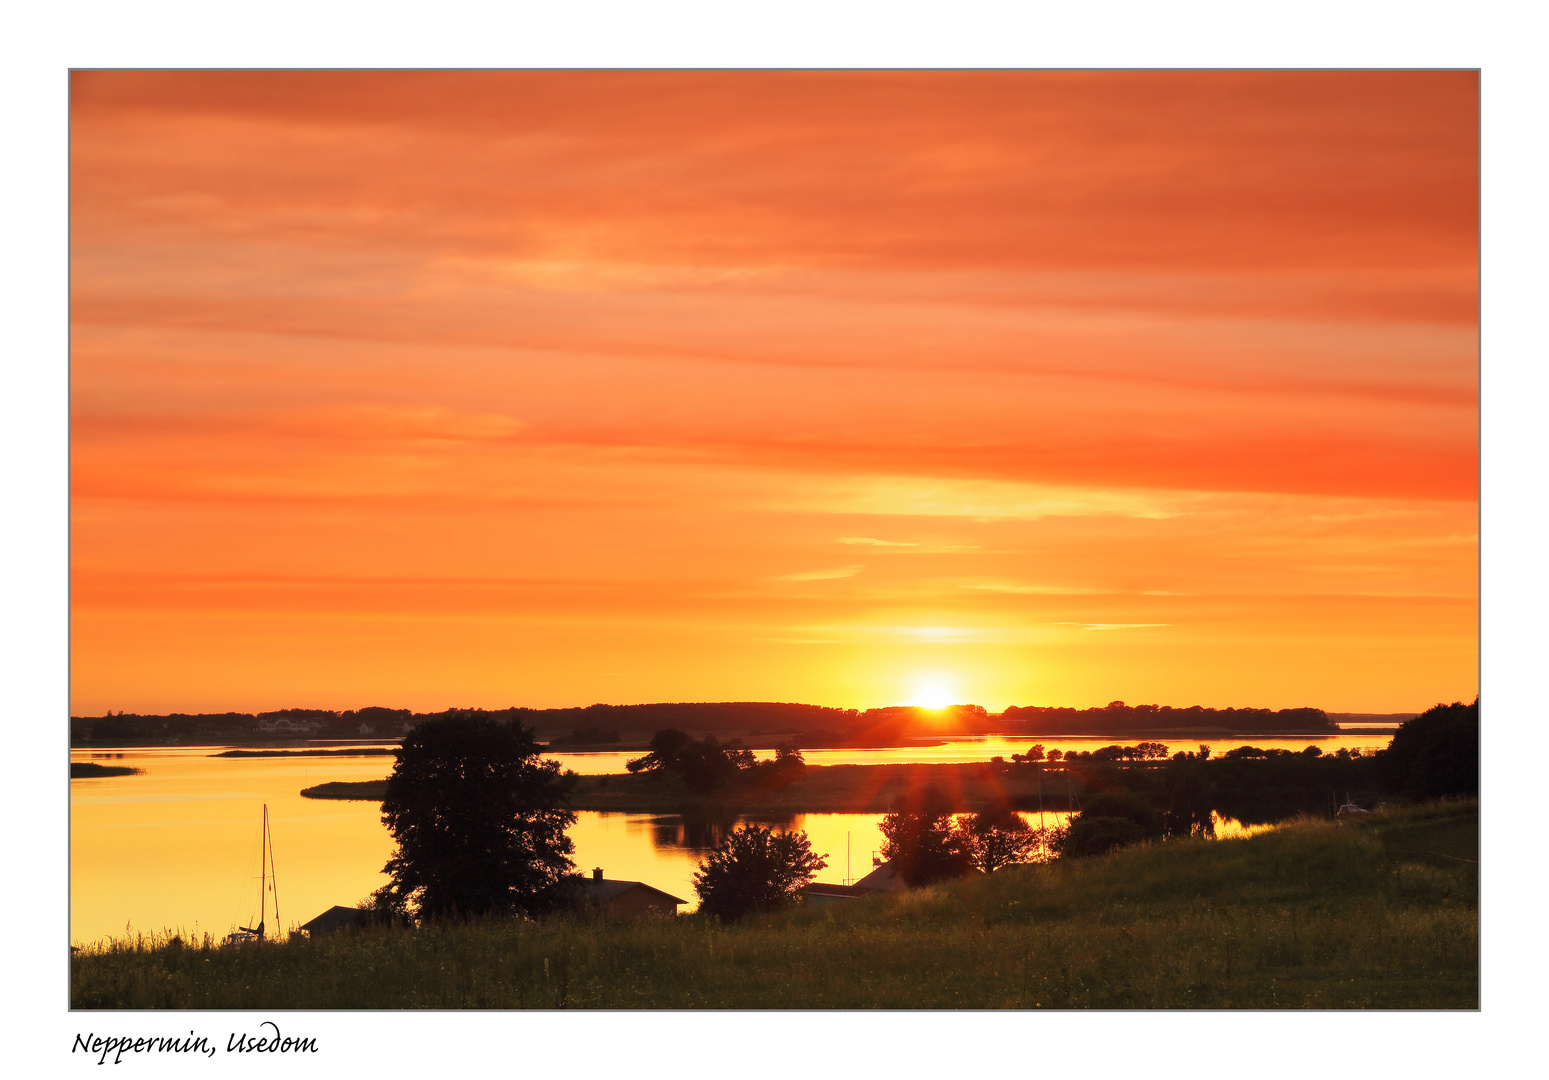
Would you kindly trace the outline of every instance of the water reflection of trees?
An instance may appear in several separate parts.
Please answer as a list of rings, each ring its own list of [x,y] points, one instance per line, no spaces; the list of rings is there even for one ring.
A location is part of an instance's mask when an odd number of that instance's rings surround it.
[[[747,817],[730,814],[712,814],[698,813],[655,817],[650,820],[650,836],[653,847],[660,849],[683,849],[698,852],[714,849],[738,824],[749,823],[781,830],[794,830],[798,815]]]

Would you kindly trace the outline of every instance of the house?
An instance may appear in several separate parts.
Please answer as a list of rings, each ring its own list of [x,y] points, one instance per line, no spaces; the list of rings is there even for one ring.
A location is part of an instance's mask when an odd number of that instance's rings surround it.
[[[676,914],[677,905],[688,902],[637,881],[606,880],[600,867],[594,869],[591,878],[582,880],[582,894],[586,899],[609,913],[635,917],[646,915]]]
[[[803,888],[803,893],[809,905],[819,906],[883,892],[896,891],[907,888],[892,861],[880,863],[871,873],[849,885],[814,882]]]
[[[889,860],[880,864],[870,873],[855,882],[855,887],[862,887],[875,891],[899,891],[907,888],[893,861]]]
[[[332,933],[350,929],[364,928],[372,923],[376,917],[374,913],[360,908],[335,905],[298,928],[314,937],[327,933]]]
[[[804,887],[802,891],[808,906],[821,906],[871,895],[885,890],[862,886],[858,883],[853,885],[812,882]]]

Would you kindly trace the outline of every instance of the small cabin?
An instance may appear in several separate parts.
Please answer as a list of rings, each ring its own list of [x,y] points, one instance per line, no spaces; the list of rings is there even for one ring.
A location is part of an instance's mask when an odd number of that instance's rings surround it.
[[[594,869],[591,877],[582,880],[582,893],[585,899],[610,913],[632,917],[651,915],[675,915],[678,906],[687,902],[641,882],[606,879],[600,867]]]

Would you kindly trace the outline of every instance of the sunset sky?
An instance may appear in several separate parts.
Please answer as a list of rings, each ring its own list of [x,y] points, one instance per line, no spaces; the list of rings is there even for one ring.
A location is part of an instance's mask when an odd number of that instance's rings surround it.
[[[1073,705],[1134,702],[1409,712],[1478,693],[1478,77],[1474,72],[1282,73],[98,73],[71,78],[71,712],[574,704],[773,699],[862,708],[906,702]]]

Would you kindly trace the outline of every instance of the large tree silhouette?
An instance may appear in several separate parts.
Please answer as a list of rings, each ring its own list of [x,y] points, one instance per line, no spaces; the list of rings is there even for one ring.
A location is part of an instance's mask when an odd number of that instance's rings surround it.
[[[1390,788],[1420,799],[1473,795],[1479,792],[1479,700],[1470,703],[1439,704],[1399,726],[1381,760],[1382,771]]]
[[[558,762],[543,762],[533,732],[516,724],[481,718],[453,718],[421,724],[409,733],[399,751],[382,806],[384,821],[399,847],[383,869],[392,879],[373,898],[380,908],[425,919],[493,913],[541,912],[565,902],[565,876],[573,871],[572,843],[564,833],[576,818],[562,806],[574,780],[573,774],[561,775]]]

